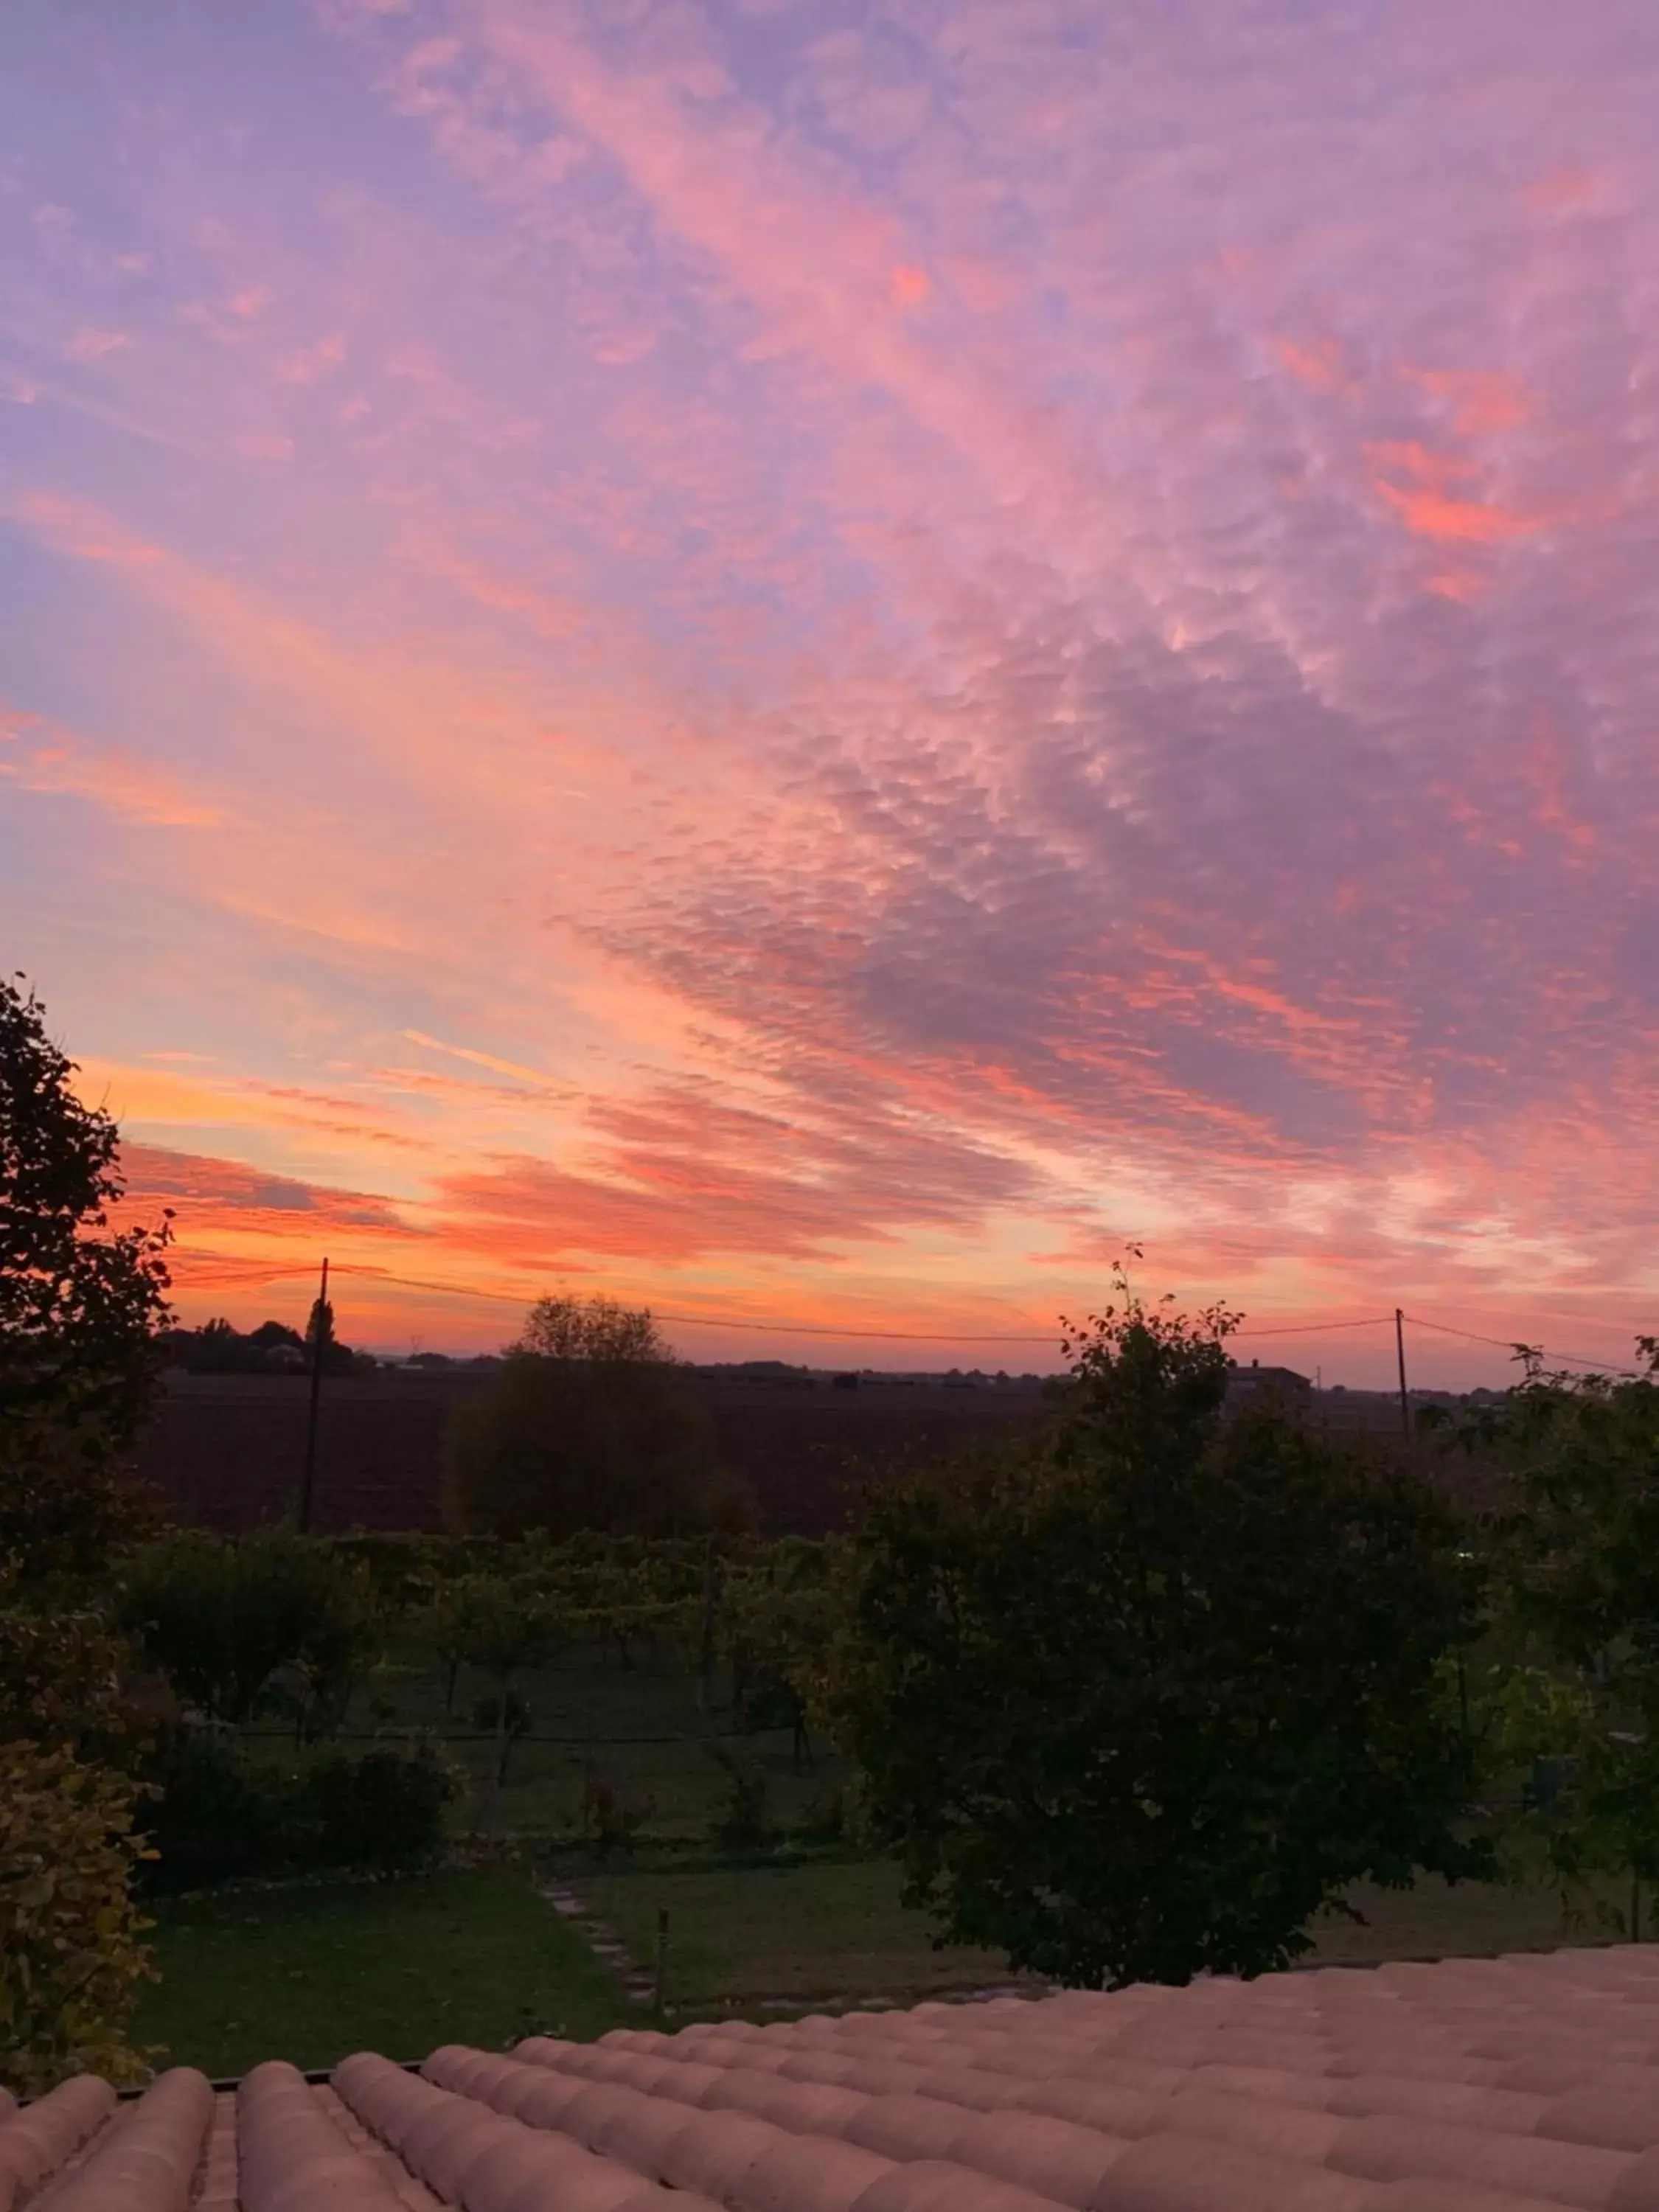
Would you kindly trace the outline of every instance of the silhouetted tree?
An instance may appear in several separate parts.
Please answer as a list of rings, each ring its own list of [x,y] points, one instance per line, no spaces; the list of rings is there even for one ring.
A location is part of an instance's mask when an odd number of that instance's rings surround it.
[[[1215,1309],[1191,1321],[1136,1300],[1120,1273],[1120,1300],[1071,1342],[1072,1378],[1051,1436],[1002,1450],[976,1469],[877,1492],[854,1544],[848,1610],[824,1662],[824,1705],[841,1741],[859,1760],[872,1821],[903,1854],[908,1901],[941,1913],[947,1939],[1000,1948],[1015,1965],[1091,1987],[1267,1970],[1308,1948],[1307,1922],[1359,1879],[1404,1887],[1419,1868],[1454,1879],[1490,1869],[1489,1848],[1459,1837],[1469,1766],[1443,1662],[1475,1631],[1476,1589],[1452,1524],[1425,1487],[1370,1466],[1273,1407],[1222,1420],[1231,1315]]]
[[[558,1538],[586,1529],[613,1534],[673,1535],[743,1524],[750,1516],[746,1494],[720,1465],[710,1416],[688,1372],[671,1357],[648,1311],[623,1309],[607,1300],[542,1300],[489,1387],[453,1408],[447,1438],[444,1504],[447,1522],[457,1533],[516,1536],[538,1531]]]
[[[151,1410],[161,1373],[160,1328],[167,1311],[168,1226],[112,1228],[110,1212],[122,1196],[116,1123],[104,1109],[84,1105],[71,1085],[76,1066],[46,1034],[44,1006],[19,981],[0,981],[0,1553],[17,1553],[36,1575],[91,1572],[143,1519],[142,1496],[123,1478],[119,1463]]]

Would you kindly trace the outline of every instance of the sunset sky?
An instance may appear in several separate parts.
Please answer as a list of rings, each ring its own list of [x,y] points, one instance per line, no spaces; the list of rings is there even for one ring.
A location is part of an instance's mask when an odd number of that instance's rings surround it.
[[[672,1327],[684,1352],[903,1365],[1051,1366],[1057,1316],[1099,1303],[1112,1255],[1138,1238],[1147,1287],[1238,1304],[1263,1332],[1393,1314],[1617,1361],[1659,1309],[1659,7],[1634,0],[9,0],[0,20],[0,959],[32,977],[91,1095],[119,1115],[133,1192],[176,1209],[181,1312],[299,1319],[326,1252],[343,1335],[389,1350],[495,1346],[537,1291],[599,1289],[751,1328]],[[1357,1383],[1392,1375],[1393,1326],[1251,1339],[1247,1351]],[[1501,1381],[1503,1351],[1415,1329],[1416,1380]]]

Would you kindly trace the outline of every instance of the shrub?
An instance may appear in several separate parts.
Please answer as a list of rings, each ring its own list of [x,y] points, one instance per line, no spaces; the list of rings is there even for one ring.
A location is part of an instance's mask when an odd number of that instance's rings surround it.
[[[412,1869],[435,1860],[443,1844],[443,1811],[456,1792],[451,1772],[428,1750],[406,1755],[385,1747],[359,1758],[330,1757],[316,1762],[308,1778],[308,1795],[319,1823],[318,1848],[324,1865],[392,1872]]]
[[[767,1820],[768,1780],[763,1769],[752,1758],[740,1757],[723,1745],[706,1742],[704,1748],[721,1770],[724,1778],[717,1792],[715,1817],[709,1829],[710,1840],[720,1848],[730,1850],[756,1850],[768,1842],[770,1833]]]
[[[155,1856],[145,1870],[146,1887],[156,1893],[172,1893],[246,1878],[328,1869],[397,1871],[430,1862],[442,1848],[442,1813],[455,1792],[450,1771],[428,1750],[407,1753],[384,1747],[356,1759],[336,1755],[321,1758],[303,1771],[259,1766],[246,1759],[226,1739],[189,1729],[172,1741],[156,1770],[157,1796],[144,1821]]]
[[[235,1727],[252,1718],[279,1672],[295,1668],[303,1685],[303,1711],[337,1720],[353,1682],[380,1641],[381,1623],[367,1569],[336,1553],[327,1542],[274,1531],[229,1540],[199,1531],[180,1531],[147,1548],[133,1563],[125,1592],[125,1614],[151,1658],[165,1670],[182,1699],[201,1713]]]
[[[203,1729],[187,1729],[174,1732],[162,1747],[152,1770],[153,1798],[143,1818],[154,1856],[143,1872],[143,1887],[154,1893],[174,1893],[243,1878],[281,1873],[305,1864],[314,1856],[314,1837],[301,1780],[292,1771],[255,1766],[240,1757],[232,1742]]]
[[[654,1799],[649,1796],[629,1801],[608,1780],[590,1766],[585,1777],[581,1822],[581,1838],[602,1856],[629,1846],[657,1811]]]
[[[20,1741],[0,1744],[0,2084],[21,2094],[37,2094],[74,2071],[89,2070],[118,2082],[140,2079],[147,2069],[124,2038],[139,1980],[154,1977],[139,1936],[145,1925],[132,1904],[129,1878],[141,1847],[133,1835],[133,1784],[117,1772],[82,1765],[69,1751]]]
[[[840,1786],[832,1786],[811,1798],[792,1833],[802,1843],[828,1844],[843,1841],[848,1832],[848,1826],[845,1794]]]

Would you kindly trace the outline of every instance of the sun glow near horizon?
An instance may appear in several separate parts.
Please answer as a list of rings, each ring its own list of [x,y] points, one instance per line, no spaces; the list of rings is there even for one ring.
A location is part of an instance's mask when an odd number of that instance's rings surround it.
[[[18,1],[0,33],[0,896],[9,954],[123,1126],[135,1206],[173,1205],[184,1314],[295,1311],[327,1250],[361,1340],[484,1347],[550,1285],[615,1290],[671,1311],[806,1330],[944,1332],[1017,1344],[1085,1307],[1127,1240],[1191,1304],[1223,1295],[1265,1329],[1417,1310],[1496,1343],[1421,1342],[1423,1379],[1500,1380],[1514,1336],[1619,1361],[1656,1310],[1659,913],[1655,374],[1659,374],[1659,17],[1450,5],[1133,7],[1108,31],[1087,0],[601,7],[597,0],[323,0],[269,11]],[[1386,1382],[1389,1333],[1283,1339],[1301,1365]],[[683,1349],[757,1344],[688,1325]]]

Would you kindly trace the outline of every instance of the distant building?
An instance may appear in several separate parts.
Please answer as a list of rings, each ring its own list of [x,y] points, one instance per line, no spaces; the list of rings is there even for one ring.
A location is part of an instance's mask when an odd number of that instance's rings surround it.
[[[1277,1396],[1291,1405],[1301,1407],[1310,1402],[1314,1390],[1311,1379],[1295,1370],[1275,1365],[1264,1366],[1253,1359],[1248,1367],[1234,1364],[1228,1380],[1227,1402],[1236,1407],[1253,1403],[1270,1395]]]

